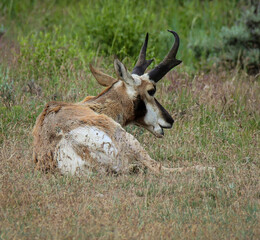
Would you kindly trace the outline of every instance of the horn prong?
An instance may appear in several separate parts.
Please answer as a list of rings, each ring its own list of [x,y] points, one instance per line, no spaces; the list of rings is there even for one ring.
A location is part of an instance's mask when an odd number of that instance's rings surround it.
[[[132,74],[135,74],[140,76],[143,75],[148,66],[153,62],[153,59],[147,60],[146,59],[146,54],[148,42],[149,35],[147,32],[144,43],[140,51],[138,59],[136,64],[132,72]]]
[[[179,47],[179,38],[178,34],[174,31],[170,30],[167,30],[174,35],[175,41],[171,49],[167,55],[165,57],[162,62],[153,69],[148,73],[149,79],[155,82],[157,82],[166,75],[166,73],[170,71],[173,68],[178,65],[183,61],[176,59],[177,52]]]

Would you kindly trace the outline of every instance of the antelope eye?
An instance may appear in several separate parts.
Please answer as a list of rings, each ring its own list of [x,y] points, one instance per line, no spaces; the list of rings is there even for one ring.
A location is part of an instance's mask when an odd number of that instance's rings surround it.
[[[148,94],[151,96],[153,96],[155,94],[156,90],[155,87],[154,89],[148,90]]]

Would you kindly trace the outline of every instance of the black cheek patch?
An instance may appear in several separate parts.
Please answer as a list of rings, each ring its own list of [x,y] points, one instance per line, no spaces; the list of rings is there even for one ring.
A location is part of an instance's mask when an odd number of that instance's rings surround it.
[[[135,120],[139,119],[143,117],[144,117],[147,112],[146,106],[144,102],[141,98],[139,94],[134,102],[134,108]]]

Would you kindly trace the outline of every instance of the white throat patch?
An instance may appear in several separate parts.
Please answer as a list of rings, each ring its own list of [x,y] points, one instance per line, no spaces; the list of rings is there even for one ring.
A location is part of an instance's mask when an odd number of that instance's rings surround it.
[[[149,104],[151,103],[146,103],[147,113],[145,116],[144,120],[147,125],[155,125],[153,124],[158,122],[158,116],[159,114],[157,109],[154,109],[153,105]]]

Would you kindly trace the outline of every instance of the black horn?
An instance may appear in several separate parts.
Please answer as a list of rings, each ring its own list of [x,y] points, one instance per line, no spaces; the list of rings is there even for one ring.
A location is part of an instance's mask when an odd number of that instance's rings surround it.
[[[157,82],[166,75],[166,73],[170,71],[173,68],[178,65],[183,61],[176,59],[176,55],[179,47],[179,37],[177,33],[171,30],[167,30],[170,32],[174,35],[175,39],[174,45],[173,46],[169,53],[167,55],[162,62],[149,72],[148,75],[151,81]]]
[[[143,75],[148,66],[152,63],[153,59],[147,60],[146,59],[146,53],[148,41],[148,32],[146,35],[145,41],[141,49],[138,60],[132,72],[132,74],[135,74],[140,76]]]

